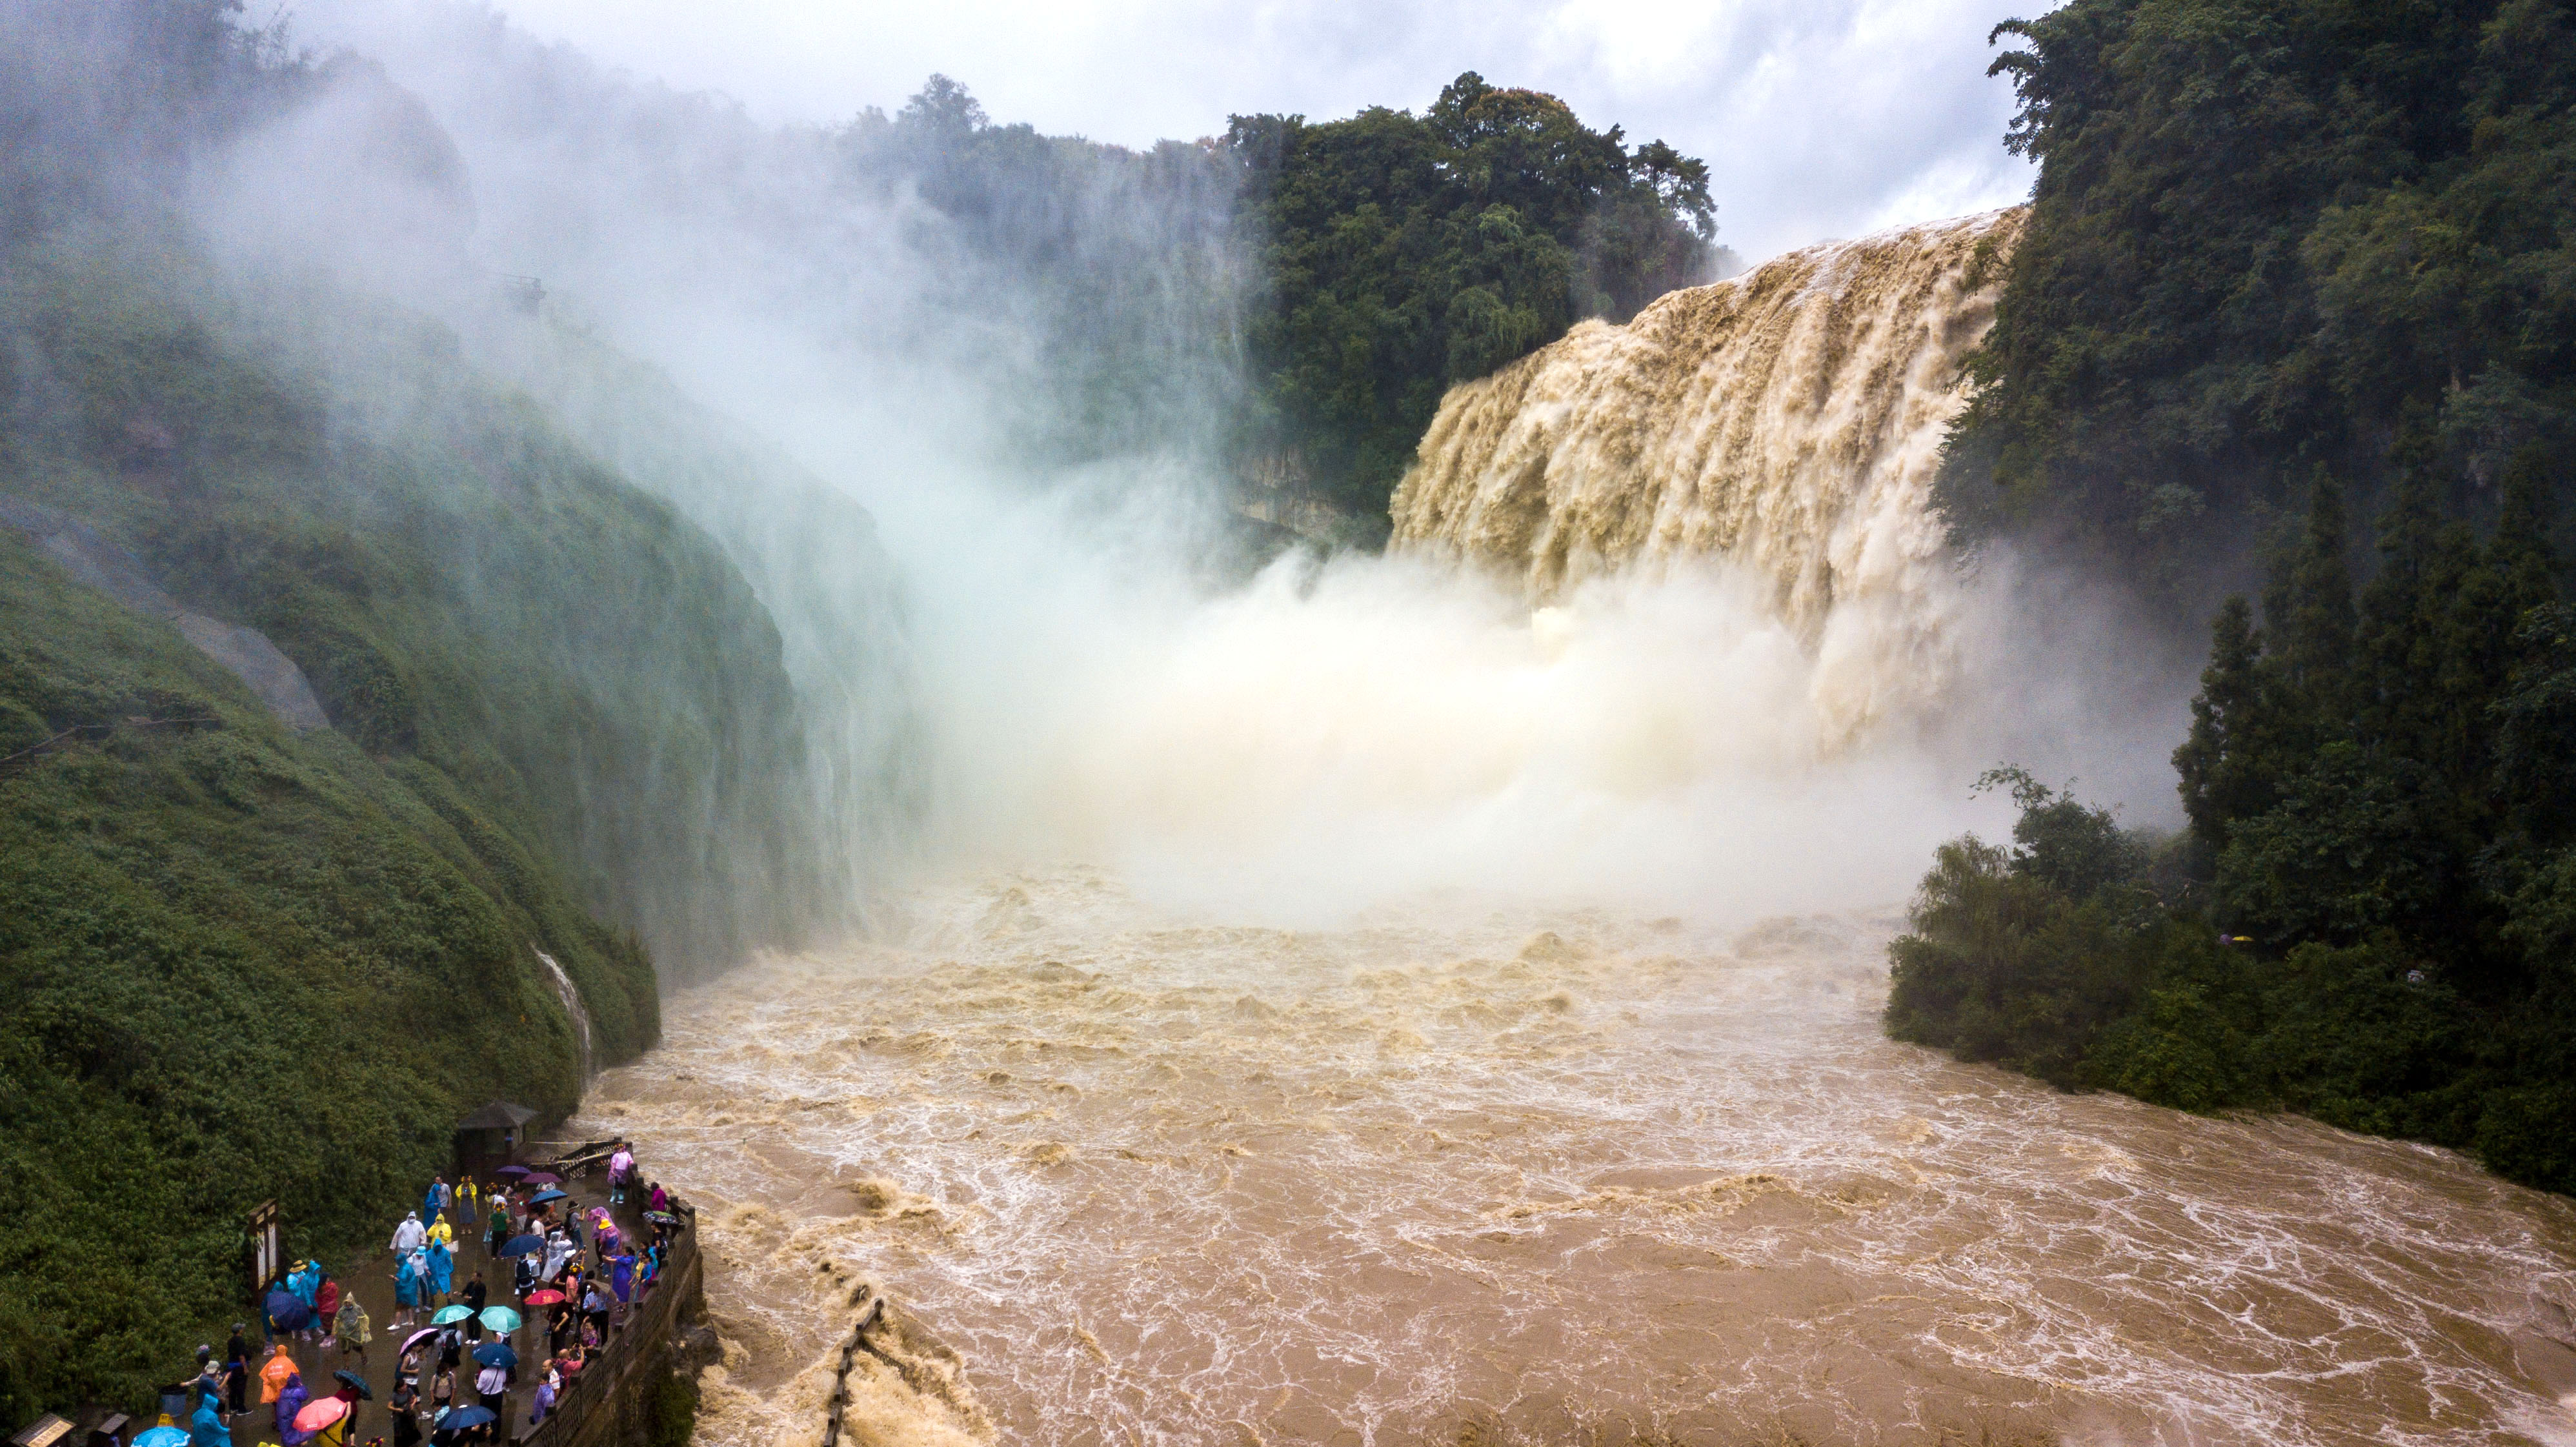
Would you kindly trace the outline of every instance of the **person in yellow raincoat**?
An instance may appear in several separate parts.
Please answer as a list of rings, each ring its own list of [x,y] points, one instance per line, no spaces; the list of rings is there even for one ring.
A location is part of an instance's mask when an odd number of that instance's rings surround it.
[[[272,1356],[262,1367],[259,1374],[262,1385],[261,1403],[274,1405],[290,1380],[299,1375],[299,1370],[290,1353],[288,1343],[281,1340],[275,1346]]]
[[[444,1243],[451,1252],[454,1250],[454,1233],[444,1212],[440,1217],[428,1227],[424,1237],[424,1244],[434,1241]]]

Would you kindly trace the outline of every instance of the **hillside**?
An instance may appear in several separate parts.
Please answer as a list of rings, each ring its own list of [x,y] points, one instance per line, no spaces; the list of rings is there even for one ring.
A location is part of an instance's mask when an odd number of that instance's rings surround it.
[[[715,542],[565,439],[535,402],[477,377],[435,324],[318,290],[241,305],[176,250],[95,246],[25,252],[0,303],[9,355],[0,469],[0,859],[0,1007],[16,1026],[0,1047],[0,1418],[83,1397],[132,1403],[240,1310],[247,1209],[279,1199],[290,1249],[340,1265],[446,1157],[454,1119],[497,1094],[558,1114],[578,1099],[585,1044],[540,951],[578,988],[593,1065],[629,1058],[657,1038],[655,960],[683,966],[794,937],[801,908],[769,885],[798,844],[805,747],[776,628]],[[310,697],[263,677],[284,716],[192,638],[303,676]]]

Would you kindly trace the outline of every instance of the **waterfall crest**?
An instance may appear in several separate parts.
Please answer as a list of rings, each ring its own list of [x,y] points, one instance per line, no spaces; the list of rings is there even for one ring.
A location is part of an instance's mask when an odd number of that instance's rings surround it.
[[[1593,321],[1495,374],[1451,389],[1391,503],[1394,550],[1455,557],[1515,575],[1535,603],[1548,603],[1599,574],[1713,557],[1752,574],[1775,614],[1818,656],[1817,701],[1846,733],[1887,711],[1898,693],[1936,693],[1949,668],[1950,565],[1930,495],[1944,437],[1967,399],[1963,360],[1989,329],[2005,260],[2027,213],[2017,208],[1793,251],[1731,281],[1669,293],[1622,326]]]

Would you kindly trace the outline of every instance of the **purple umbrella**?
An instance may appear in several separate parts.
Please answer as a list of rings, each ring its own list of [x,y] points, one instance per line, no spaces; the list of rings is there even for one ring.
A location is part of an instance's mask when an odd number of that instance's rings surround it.
[[[532,1185],[547,1186],[559,1184],[562,1178],[557,1175],[546,1172],[532,1172],[524,1175],[523,1183]]]
[[[301,1330],[312,1320],[312,1311],[291,1293],[284,1291],[273,1291],[266,1299],[265,1308],[268,1316],[278,1329],[288,1331]]]
[[[497,1169],[490,1174],[499,1177],[526,1177],[531,1173],[528,1167],[512,1164]]]
[[[416,1332],[405,1340],[397,1354],[397,1364],[406,1359],[425,1342],[442,1334],[442,1328],[430,1327]]]

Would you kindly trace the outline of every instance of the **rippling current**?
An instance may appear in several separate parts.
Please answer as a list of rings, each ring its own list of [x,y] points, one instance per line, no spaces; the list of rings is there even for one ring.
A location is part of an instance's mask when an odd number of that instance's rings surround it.
[[[587,1123],[630,1133],[658,1176],[701,1203],[724,1365],[709,1371],[699,1441],[725,1447],[814,1443],[859,1284],[891,1297],[886,1361],[862,1357],[849,1416],[859,1442],[1232,1443],[2576,1443],[2576,1209],[2491,1179],[2457,1155],[2281,1119],[2204,1120],[2105,1095],[2073,1096],[1881,1038],[1888,916],[1790,918],[1735,932],[1585,913],[1529,916],[1444,898],[1316,934],[1162,918],[1106,874],[1074,870],[917,892],[903,930],[836,956],[766,962],[670,1000],[663,1047],[599,1081]]]

